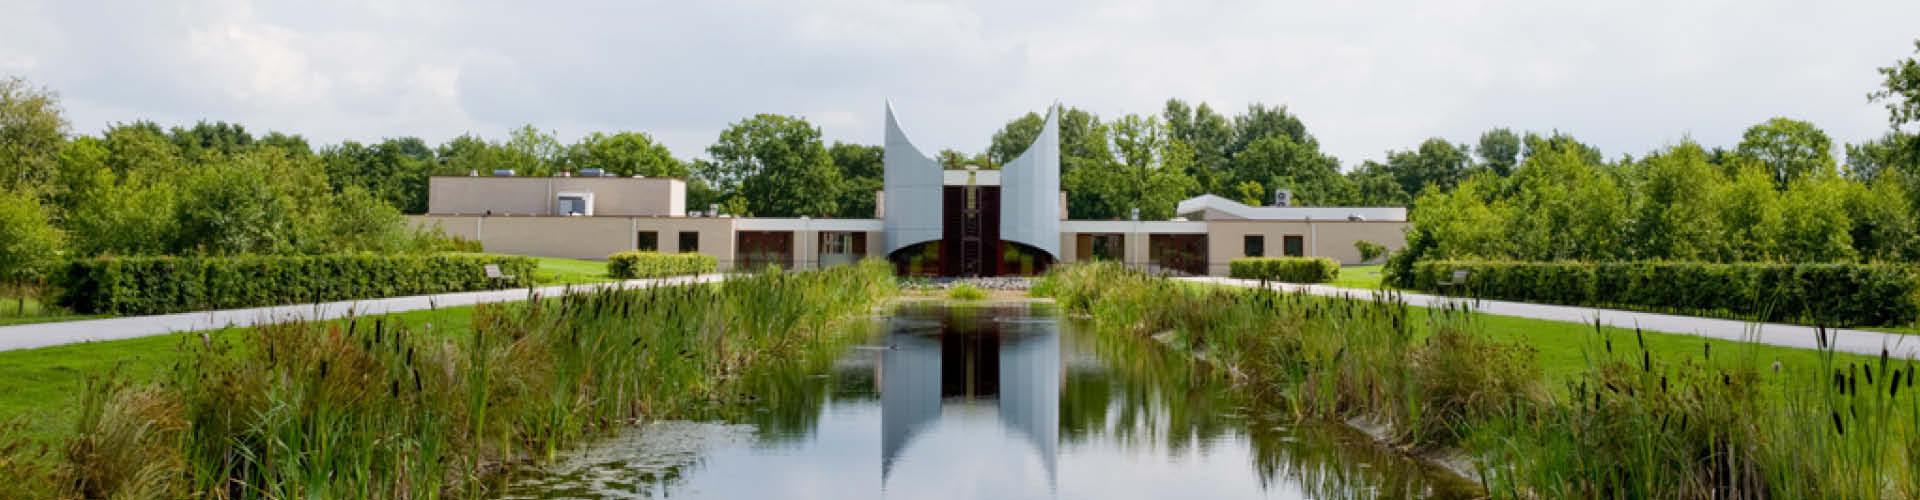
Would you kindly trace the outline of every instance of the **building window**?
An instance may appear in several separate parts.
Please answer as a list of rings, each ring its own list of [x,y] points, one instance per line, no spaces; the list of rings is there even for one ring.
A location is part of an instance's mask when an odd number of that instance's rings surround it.
[[[1264,257],[1264,235],[1245,235],[1243,242],[1243,254],[1248,257]]]
[[[658,251],[658,233],[655,231],[641,231],[637,233],[636,250],[641,251]]]
[[[1303,236],[1297,235],[1285,235],[1283,241],[1285,256],[1296,257],[1304,256],[1304,240]]]
[[[821,253],[826,254],[846,254],[850,245],[851,235],[847,233],[830,232],[828,233],[822,233],[821,246]]]
[[[678,236],[678,251],[682,253],[691,253],[699,251],[699,233],[696,231],[681,231]]]
[[[558,198],[561,215],[584,215],[586,210],[586,204],[584,198],[567,196]]]

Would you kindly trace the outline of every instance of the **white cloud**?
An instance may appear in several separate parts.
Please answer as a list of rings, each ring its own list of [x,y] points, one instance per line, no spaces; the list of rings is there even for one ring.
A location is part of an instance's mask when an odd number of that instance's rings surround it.
[[[882,100],[892,98],[923,148],[980,150],[1004,121],[1057,100],[1108,115],[1157,112],[1168,96],[1209,103],[1233,113],[1253,102],[1285,105],[1303,117],[1327,150],[1350,164],[1436,136],[1467,143],[1489,127],[1568,131],[1614,154],[1639,154],[1689,135],[1711,145],[1731,144],[1744,127],[1778,114],[1811,120],[1844,142],[1871,138],[1885,129],[1884,112],[1863,97],[1879,83],[1874,68],[1910,54],[1920,5],[1908,0],[1814,4],[1782,1],[1687,3],[1632,1],[1556,5],[1519,1],[1340,3],[1290,3],[1257,1],[885,2],[880,0],[663,2],[254,2],[243,0],[186,0],[171,3],[16,0],[0,20],[0,72],[22,75],[61,92],[77,130],[91,133],[111,122],[150,118],[165,123],[215,119],[304,134],[319,143],[412,134],[436,142],[468,131],[497,137],[523,122],[558,130],[568,139],[594,130],[648,130],[682,155],[698,155],[724,125],[759,111],[809,116],[833,139],[878,143]]]

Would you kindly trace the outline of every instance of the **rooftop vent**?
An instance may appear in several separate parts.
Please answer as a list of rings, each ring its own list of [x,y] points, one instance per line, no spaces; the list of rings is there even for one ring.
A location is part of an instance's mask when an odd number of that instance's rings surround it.
[[[601,177],[605,176],[605,171],[601,168],[588,168],[580,170],[580,177]]]
[[[1278,207],[1291,207],[1293,202],[1293,197],[1290,189],[1283,189],[1276,189],[1274,195],[1273,206]]]
[[[492,175],[495,176],[510,177],[515,176],[515,171],[512,169],[495,169]]]

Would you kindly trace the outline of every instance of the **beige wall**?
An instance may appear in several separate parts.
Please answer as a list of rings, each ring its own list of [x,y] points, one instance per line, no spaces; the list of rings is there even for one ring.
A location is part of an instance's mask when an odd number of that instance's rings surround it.
[[[613,253],[635,249],[639,231],[657,232],[658,250],[662,252],[678,252],[678,236],[680,231],[694,231],[700,233],[699,252],[717,258],[721,270],[730,269],[735,245],[731,218],[568,217],[408,216],[410,222],[421,227],[439,227],[449,235],[478,240],[488,252],[506,254],[600,260]]]
[[[1325,222],[1284,221],[1210,220],[1208,226],[1209,273],[1216,275],[1225,275],[1231,259],[1244,257],[1244,236],[1252,234],[1264,235],[1265,256],[1284,256],[1284,235],[1300,235],[1303,239],[1303,250],[1306,256],[1322,256],[1332,258],[1346,265],[1361,264],[1358,252],[1353,246],[1356,241],[1365,240],[1383,244],[1394,252],[1404,247],[1404,230],[1409,224],[1404,222],[1329,221]]]
[[[697,231],[700,235],[699,252],[716,257],[722,270],[731,269],[735,251],[735,218],[639,217],[497,217],[429,215],[407,217],[415,225],[438,227],[450,235],[479,240],[489,252],[522,255],[562,257],[599,260],[614,252],[634,249],[638,231],[656,231],[660,252],[677,252],[680,231]],[[1282,256],[1285,235],[1301,235],[1306,256],[1327,256],[1348,265],[1361,263],[1353,242],[1364,240],[1381,243],[1394,252],[1404,247],[1405,222],[1281,221],[1216,220],[1207,222],[1207,246],[1210,274],[1225,275],[1231,259],[1243,257],[1243,235],[1263,234],[1267,256]],[[818,266],[818,231],[793,231],[795,268],[812,269]],[[1125,233],[1126,265],[1144,269],[1148,262],[1149,232]],[[885,258],[882,232],[870,230],[867,234],[868,256]],[[1073,262],[1077,246],[1076,233],[1061,233],[1062,262]]]
[[[563,192],[592,193],[594,216],[685,216],[685,184],[678,179],[602,177],[489,177],[433,177],[429,179],[429,214],[438,214],[557,215],[557,195]]]

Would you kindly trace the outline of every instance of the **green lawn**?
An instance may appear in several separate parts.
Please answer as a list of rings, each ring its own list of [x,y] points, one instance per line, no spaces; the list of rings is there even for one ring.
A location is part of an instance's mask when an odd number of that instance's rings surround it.
[[[1598,340],[1593,325],[1481,314],[1478,318],[1488,336],[1500,340],[1533,346],[1549,387],[1564,391],[1565,380],[1589,367],[1589,356],[1606,352],[1604,345]],[[1656,363],[1676,364],[1688,360],[1699,362],[1707,352],[1706,345],[1711,344],[1711,357],[1716,362],[1740,361],[1767,370],[1777,360],[1784,370],[1812,370],[1819,366],[1821,354],[1815,350],[1773,346],[1753,343],[1710,339],[1688,335],[1646,332],[1645,337],[1648,352]],[[1614,354],[1623,358],[1638,358],[1639,349],[1633,328],[1607,327],[1602,330],[1612,337]],[[1878,357],[1836,353],[1834,359],[1838,363],[1874,360]],[[1426,309],[1415,308],[1417,317],[1424,321]]]
[[[1377,289],[1381,287],[1383,276],[1383,265],[1362,265],[1360,266],[1348,266],[1342,267],[1336,280],[1328,284],[1336,287],[1366,289]]]
[[[534,257],[539,266],[534,275],[535,281],[543,285],[560,284],[577,284],[602,282],[613,280],[607,274],[606,261],[574,259],[551,257]]]
[[[63,309],[46,307],[34,298],[26,298],[23,304],[17,296],[10,296],[0,295],[0,326],[88,319],[103,317],[96,315],[81,315],[73,314]]]

